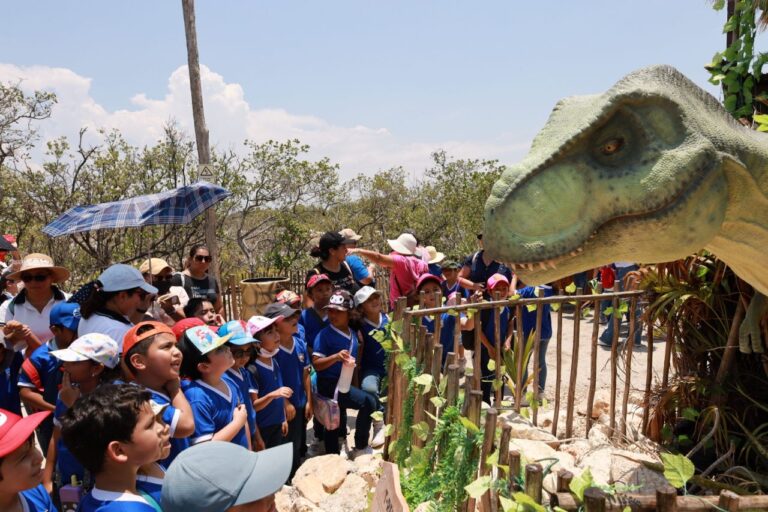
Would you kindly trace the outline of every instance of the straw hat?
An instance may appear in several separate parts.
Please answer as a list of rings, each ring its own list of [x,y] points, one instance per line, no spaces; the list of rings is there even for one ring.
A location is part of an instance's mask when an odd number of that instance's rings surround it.
[[[412,235],[408,233],[400,234],[396,240],[388,240],[388,243],[392,249],[398,253],[405,255],[412,255],[416,254],[418,244],[416,238]]]
[[[55,266],[53,259],[47,255],[39,253],[32,253],[25,256],[22,260],[20,270],[6,277],[15,280],[20,279],[22,273],[32,270],[39,270],[44,269],[51,273],[52,277],[52,282],[59,283],[69,278],[70,273],[65,267]]]
[[[426,250],[429,256],[428,264],[436,264],[442,262],[446,257],[444,253],[438,252],[434,246],[426,246]]]

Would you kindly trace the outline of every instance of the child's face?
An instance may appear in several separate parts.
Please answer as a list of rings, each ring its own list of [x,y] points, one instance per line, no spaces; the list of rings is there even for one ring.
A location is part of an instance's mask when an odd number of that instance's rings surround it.
[[[382,308],[381,299],[380,295],[374,294],[366,301],[361,305],[363,314],[368,317],[373,317],[378,316],[381,312]]]
[[[440,285],[433,281],[428,281],[427,283],[423,284],[419,290],[419,293],[425,292],[424,303],[425,308],[432,308],[437,306],[435,298],[435,292],[441,291]]]
[[[172,334],[166,333],[161,333],[156,335],[147,352],[146,356],[137,356],[142,358],[146,368],[146,372],[164,381],[169,381],[179,377],[180,368],[183,355],[176,345],[176,339]]]
[[[77,333],[66,328],[62,326],[50,326],[50,330],[54,335],[57,347],[60,349],[64,349],[68,347],[77,337]]]
[[[298,313],[291,316],[280,321],[276,324],[279,335],[280,334],[281,338],[285,336],[291,336],[298,331]]]
[[[325,311],[327,311],[328,317],[330,324],[338,329],[343,330],[347,330],[349,323],[349,311],[330,308]]]
[[[447,281],[452,282],[456,281],[458,277],[459,270],[454,268],[444,268],[442,272],[443,272],[443,275]]]
[[[33,436],[30,436],[25,443],[15,450],[4,457],[0,469],[0,474],[2,478],[0,481],[0,495],[7,495],[17,493],[21,491],[33,488],[40,484],[42,480],[43,472],[42,465],[43,457],[39,450],[35,447]]]
[[[155,416],[149,402],[145,402],[140,410],[138,419],[131,436],[130,442],[121,444],[129,463],[139,465],[149,464],[163,458],[164,451],[170,453],[169,427]]]
[[[509,285],[503,282],[499,282],[490,292],[491,297],[495,299],[497,292],[502,300],[507,298],[509,294]]]
[[[333,289],[332,284],[328,282],[324,281],[311,288],[310,295],[314,303],[315,309],[321,309],[328,304],[331,294],[332,296]]]
[[[239,369],[245,366],[248,362],[251,356],[252,348],[254,343],[250,343],[243,345],[231,346],[230,350],[232,354],[234,362],[233,368]]]
[[[212,326],[216,326],[216,313],[214,307],[212,303],[208,301],[203,301],[200,306],[196,311],[195,316],[201,320],[207,325]]]
[[[202,374],[208,374],[221,375],[228,369],[234,365],[234,359],[229,346],[225,344],[212,351],[207,354],[208,361],[199,365]]]
[[[69,362],[63,362],[62,367],[63,371],[69,374],[70,381],[73,383],[82,384],[97,380],[105,367],[92,361],[88,360],[87,361]]]
[[[258,333],[258,338],[261,349],[267,352],[272,352],[279,346],[280,336],[277,329],[277,324],[273,324],[264,330]]]

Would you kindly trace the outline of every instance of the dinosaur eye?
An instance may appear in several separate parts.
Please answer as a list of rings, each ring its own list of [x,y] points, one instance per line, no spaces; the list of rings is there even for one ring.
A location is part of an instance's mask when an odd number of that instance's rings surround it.
[[[618,138],[614,138],[604,142],[600,148],[601,154],[608,156],[612,155],[618,152],[623,148],[624,144],[624,139],[620,137]]]

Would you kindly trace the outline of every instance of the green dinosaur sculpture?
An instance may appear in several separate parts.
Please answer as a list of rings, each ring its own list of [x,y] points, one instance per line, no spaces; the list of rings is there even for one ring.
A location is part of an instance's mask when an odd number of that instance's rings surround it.
[[[566,98],[558,103],[523,161],[507,169],[495,185],[485,207],[484,245],[489,255],[510,265],[527,284],[541,284],[615,261],[664,262],[683,258],[703,248],[713,252],[761,294],[768,294],[768,136],[740,125],[714,98],[670,66],[653,66],[633,72],[601,95]],[[758,321],[767,306],[765,297],[758,294],[750,305],[741,332],[741,350],[762,352]]]

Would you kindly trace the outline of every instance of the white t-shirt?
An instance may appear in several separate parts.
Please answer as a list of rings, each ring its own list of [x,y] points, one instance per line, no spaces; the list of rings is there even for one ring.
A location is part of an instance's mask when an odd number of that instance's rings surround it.
[[[125,333],[133,326],[132,322],[124,323],[104,315],[98,313],[94,313],[88,318],[83,318],[80,320],[77,333],[79,337],[89,333],[99,333],[104,334],[116,341],[122,353],[123,339]]]
[[[66,301],[69,295],[62,292],[63,298],[58,300],[53,296],[40,312],[27,300],[14,304],[13,313],[10,311],[9,307],[11,300],[4,301],[0,306],[0,317],[6,323],[15,320],[29,327],[42,343],[44,343],[55,337],[50,330],[50,312],[56,303]]]

